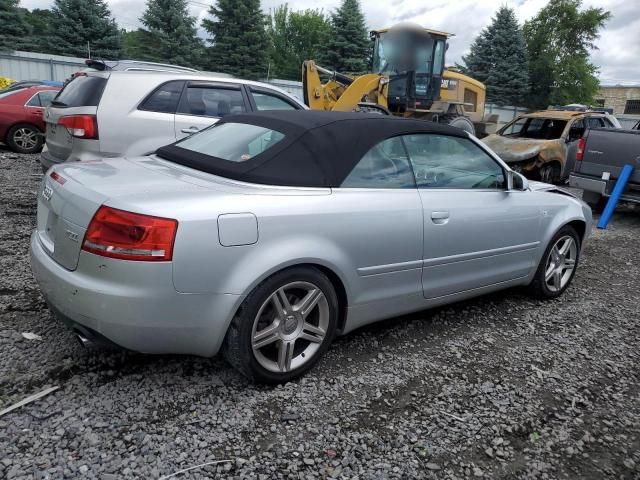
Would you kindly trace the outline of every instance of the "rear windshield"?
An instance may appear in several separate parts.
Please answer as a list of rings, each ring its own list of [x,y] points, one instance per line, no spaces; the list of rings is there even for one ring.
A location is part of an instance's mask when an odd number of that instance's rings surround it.
[[[281,141],[286,136],[278,131],[255,125],[240,123],[223,123],[200,132],[177,143],[176,147],[201,154],[233,162],[244,162],[264,152]]]
[[[533,117],[535,118],[522,118],[515,121],[508,125],[502,130],[501,135],[516,138],[545,139],[547,140],[560,138],[567,124],[566,120],[551,119],[547,118]]]
[[[79,75],[66,85],[53,102],[53,106],[58,107],[98,106],[104,89],[107,82],[106,78],[95,76]]]

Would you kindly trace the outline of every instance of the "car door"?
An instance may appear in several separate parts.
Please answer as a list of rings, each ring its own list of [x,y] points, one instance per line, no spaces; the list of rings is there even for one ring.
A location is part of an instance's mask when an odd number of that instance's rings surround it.
[[[39,92],[32,96],[24,106],[25,114],[29,121],[38,126],[42,130],[44,130],[44,123],[43,116],[46,106],[51,103],[52,98],[48,98],[46,94],[50,92],[45,91],[43,92]],[[53,92],[54,97],[57,92]]]
[[[539,248],[540,209],[531,203],[528,191],[507,191],[504,168],[482,148],[469,138],[436,134],[417,134],[403,137],[413,167],[424,212],[423,259],[422,285],[425,298],[435,298],[475,289],[523,277],[529,274],[534,265],[535,251]]]
[[[191,81],[187,85],[182,95],[175,117],[175,129],[176,141],[210,126],[226,115],[246,112],[248,109],[247,100],[242,90],[241,85],[221,82],[213,82]]]
[[[380,309],[395,312],[410,305],[406,298],[411,296],[422,301],[421,287],[423,214],[421,201],[415,186],[415,182],[405,150],[398,136],[377,144],[360,160],[338,188],[332,189],[331,199],[335,204],[335,211],[339,213],[340,222],[335,228],[338,243],[345,248],[345,252],[355,268],[352,292],[353,305],[375,305],[373,315],[382,317]]]

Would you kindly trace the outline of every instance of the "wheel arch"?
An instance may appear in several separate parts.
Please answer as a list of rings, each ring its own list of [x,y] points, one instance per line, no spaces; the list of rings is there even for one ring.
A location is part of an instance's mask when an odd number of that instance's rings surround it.
[[[581,244],[583,243],[586,233],[586,222],[582,220],[576,219],[574,219],[564,224],[561,228],[565,226],[571,226],[578,234],[579,235]]]

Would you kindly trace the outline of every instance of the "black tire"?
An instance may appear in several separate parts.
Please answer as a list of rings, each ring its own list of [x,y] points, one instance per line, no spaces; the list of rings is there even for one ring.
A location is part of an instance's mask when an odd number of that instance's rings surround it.
[[[561,174],[561,170],[560,166],[555,163],[548,163],[541,166],[538,171],[541,181],[547,183],[556,185],[555,184],[559,183]]]
[[[41,131],[36,126],[28,124],[19,124],[14,126],[8,131],[6,141],[7,145],[15,152],[25,154],[33,154],[41,151],[44,143],[44,137]],[[30,139],[29,143],[26,139]],[[27,137],[24,135],[30,135]]]
[[[573,227],[567,225],[563,227],[553,236],[546,249],[541,259],[532,282],[528,286],[529,293],[536,298],[545,299],[551,299],[559,297],[571,284],[579,263],[580,249],[580,238],[576,231]],[[563,287],[556,291],[552,291],[548,285],[545,276],[546,271],[549,264],[551,251],[558,241],[562,238],[567,236],[571,237],[575,243],[576,247],[575,258],[575,265]]]
[[[311,267],[294,267],[275,274],[260,284],[250,293],[242,304],[231,323],[225,337],[222,352],[225,359],[252,382],[273,384],[287,382],[299,377],[312,368],[327,350],[335,334],[339,312],[338,299],[334,288],[330,280],[318,269]],[[253,350],[252,343],[254,324],[259,313],[280,288],[297,283],[309,283],[321,291],[327,301],[323,305],[328,313],[328,325],[323,339],[311,357],[299,360],[304,362],[300,367],[285,371],[276,372],[266,368],[261,364]],[[300,354],[294,358],[305,357],[304,353]]]

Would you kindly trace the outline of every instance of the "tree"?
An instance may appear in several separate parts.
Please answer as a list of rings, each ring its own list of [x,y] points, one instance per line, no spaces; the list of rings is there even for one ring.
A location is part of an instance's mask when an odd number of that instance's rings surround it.
[[[140,33],[129,39],[144,40],[144,46],[140,44],[140,53],[148,60],[195,67],[200,64],[204,46],[203,42],[197,37],[196,18],[189,15],[186,0],[148,0],[146,9],[141,18],[141,22],[146,28],[144,33]]]
[[[115,21],[111,18],[111,13],[105,0],[55,0],[53,11],[54,16],[51,26],[52,34],[50,40],[53,51],[57,54],[84,57],[88,56],[88,48],[90,48],[91,58],[118,59],[121,53],[121,43],[120,32]]]
[[[263,78],[267,75],[268,65],[268,42],[265,27],[266,19],[260,8],[260,0],[218,0],[208,11],[214,19],[203,19],[202,26],[210,36],[208,40],[212,45],[208,50],[207,57],[209,69],[234,75],[242,78],[255,79]]]
[[[26,9],[22,9],[24,13],[24,17],[26,21],[30,26],[31,32],[28,42],[27,48],[40,53],[53,53],[52,45],[50,41],[51,33],[51,26],[53,22],[54,15],[52,11],[48,9],[36,9],[30,10]]]
[[[581,11],[582,0],[550,0],[548,4],[534,17],[524,25],[523,29],[529,57],[529,74],[532,81],[529,106],[533,108],[544,108],[551,104],[585,103],[590,104],[598,90],[597,67],[589,62],[589,52],[597,47],[594,43],[600,30],[611,16],[610,12],[594,7]]]
[[[270,43],[269,60],[271,77],[295,80],[300,80],[302,61],[309,59],[318,59],[324,50],[331,27],[326,17],[321,10],[308,9],[303,11],[290,11],[287,4],[276,7],[271,13],[267,30]]]
[[[480,33],[471,46],[470,53],[462,58],[465,64],[463,72],[484,83],[487,88],[487,100],[498,105],[523,105],[529,91],[529,79],[526,47],[522,33],[513,10],[503,5],[498,11],[491,24]]]
[[[0,51],[10,51],[17,50],[25,46],[25,40],[30,33],[30,28],[24,17],[23,13],[19,7],[19,0],[0,0]]]
[[[339,72],[359,74],[368,71],[368,60],[370,48],[370,43],[364,15],[361,10],[358,0],[343,0],[339,9],[331,14],[331,33],[325,48],[325,53],[321,60],[323,65]]]

